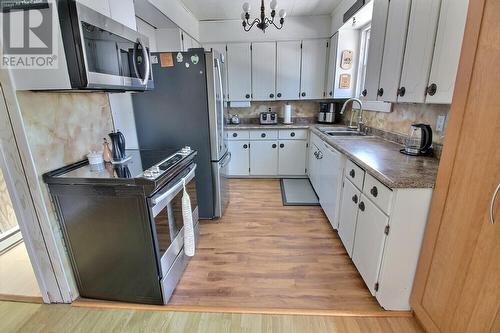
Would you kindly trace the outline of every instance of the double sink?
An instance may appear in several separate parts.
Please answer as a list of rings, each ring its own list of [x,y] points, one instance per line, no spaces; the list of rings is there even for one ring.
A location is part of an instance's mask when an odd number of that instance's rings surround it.
[[[330,136],[347,136],[351,137],[356,136],[367,136],[367,134],[363,132],[359,131],[355,129],[351,129],[346,127],[341,127],[337,128],[333,127],[319,127],[318,129],[323,133]]]

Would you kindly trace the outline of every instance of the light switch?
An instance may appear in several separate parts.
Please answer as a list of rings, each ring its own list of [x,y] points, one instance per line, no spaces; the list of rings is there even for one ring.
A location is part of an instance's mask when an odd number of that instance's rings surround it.
[[[436,131],[439,132],[443,132],[445,123],[446,117],[445,115],[439,115],[436,122]]]

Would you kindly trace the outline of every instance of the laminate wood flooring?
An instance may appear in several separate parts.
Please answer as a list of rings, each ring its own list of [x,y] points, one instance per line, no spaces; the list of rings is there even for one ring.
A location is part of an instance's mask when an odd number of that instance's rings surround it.
[[[42,302],[42,296],[30,261],[28,255],[24,242],[22,242],[0,255],[0,299],[7,300],[25,300]]]
[[[368,313],[384,311],[372,297],[340,241],[337,232],[333,230],[321,208],[316,206],[282,206],[279,179],[231,179],[230,184],[230,194],[231,202],[223,217],[217,221],[202,221],[200,243],[170,301],[170,306],[190,306],[239,308],[268,308],[318,310],[333,310]]]
[[[397,318],[334,317],[245,314],[217,313],[201,313],[135,310],[119,309],[96,309],[73,307],[69,305],[47,305],[9,302],[0,302],[0,332],[91,332],[95,333],[104,332],[183,332],[187,333],[196,332],[232,333],[243,332],[275,332],[280,333],[311,332],[320,333],[324,332],[353,333],[377,332],[392,333],[404,332],[409,333],[423,332],[413,317]]]

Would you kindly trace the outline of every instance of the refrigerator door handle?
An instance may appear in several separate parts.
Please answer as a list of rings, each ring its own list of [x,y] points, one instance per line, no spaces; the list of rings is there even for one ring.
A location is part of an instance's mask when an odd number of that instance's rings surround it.
[[[219,59],[220,58],[215,57],[215,59],[217,70],[217,74],[219,78],[220,99],[221,109],[220,113],[221,112],[220,116],[222,124],[221,131],[221,139],[224,140],[224,102],[223,85],[222,80],[221,63]]]

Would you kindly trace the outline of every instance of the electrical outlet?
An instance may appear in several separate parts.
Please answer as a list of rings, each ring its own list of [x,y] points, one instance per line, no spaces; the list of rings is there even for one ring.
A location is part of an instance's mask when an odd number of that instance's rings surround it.
[[[443,132],[444,130],[444,128],[446,117],[445,115],[439,115],[436,122],[436,131],[439,132]]]

